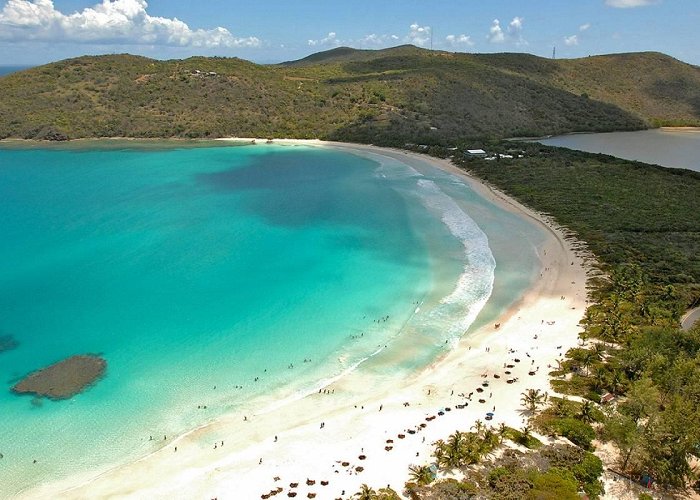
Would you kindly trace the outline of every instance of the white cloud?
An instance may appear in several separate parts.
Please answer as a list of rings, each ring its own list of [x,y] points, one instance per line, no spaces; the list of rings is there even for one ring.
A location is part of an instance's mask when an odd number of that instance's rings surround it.
[[[415,23],[410,26],[410,31],[406,38],[407,42],[421,47],[429,43],[431,39],[431,28],[428,26],[419,26],[418,23]]]
[[[660,0],[605,0],[605,4],[608,6],[618,8],[632,8],[646,6],[656,4],[660,2]]]
[[[458,35],[450,35],[446,36],[446,40],[447,44],[454,47],[463,46],[468,46],[470,47],[475,45],[470,36],[463,34]]]
[[[334,32],[329,32],[327,36],[321,39],[315,40],[308,39],[308,45],[313,47],[318,46],[339,46],[342,42],[337,38],[337,34]]]
[[[492,43],[501,43],[505,41],[505,35],[500,25],[500,21],[496,18],[492,23],[492,25],[489,31],[488,40]]]
[[[509,23],[508,30],[508,34],[511,39],[519,46],[524,45],[528,45],[528,43],[522,36],[523,22],[523,18],[517,16]]]
[[[357,44],[362,47],[379,47],[384,46],[390,43],[396,43],[400,39],[397,35],[379,34],[369,34],[358,40]]]
[[[509,25],[509,30],[513,32],[517,32],[521,30],[522,28],[523,23],[523,19],[519,17],[516,16],[511,22]]]
[[[579,27],[579,31],[583,32],[584,31],[588,30],[591,26],[591,24],[590,23],[586,23],[580,26]]]
[[[148,4],[146,0],[104,0],[100,3],[77,12],[67,15],[56,9],[52,0],[8,0],[0,13],[0,39],[15,41],[41,41],[82,43],[135,44],[204,47],[259,47],[262,41],[255,37],[235,37],[227,28],[219,27],[208,30],[191,28],[185,23],[176,18],[167,18],[148,15],[147,10]]]
[[[574,46],[579,44],[578,36],[576,35],[570,35],[572,36],[564,37],[564,41],[565,45],[570,46]]]
[[[487,35],[487,39],[492,43],[502,43],[508,41],[512,42],[519,46],[522,45],[527,45],[527,41],[523,38],[522,34],[524,19],[516,15],[508,25],[505,31],[501,26],[499,19],[494,19]]]

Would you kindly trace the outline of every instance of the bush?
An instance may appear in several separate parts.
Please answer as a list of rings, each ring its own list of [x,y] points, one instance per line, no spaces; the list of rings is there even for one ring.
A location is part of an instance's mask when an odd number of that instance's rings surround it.
[[[553,424],[559,434],[565,437],[575,444],[587,450],[592,448],[592,442],[595,437],[595,432],[591,425],[574,418],[564,418],[553,421]]]
[[[596,498],[604,493],[603,486],[599,479],[603,472],[603,465],[601,459],[589,452],[585,452],[582,462],[572,468],[573,475],[581,482],[586,493],[592,498]]]
[[[525,498],[540,500],[578,500],[578,486],[576,480],[570,472],[560,469],[554,468],[544,473],[532,471],[527,475],[534,486],[527,494]]]
[[[468,500],[474,497],[478,491],[477,487],[473,483],[466,481],[459,481],[450,478],[436,482],[431,489],[432,496],[433,498],[457,500]]]
[[[503,467],[499,467],[491,471],[488,477],[488,483],[494,493],[494,497],[505,500],[519,500],[525,497],[533,487],[533,484],[526,475],[524,469],[511,469]]]
[[[548,461],[551,467],[570,471],[589,496],[592,498],[598,498],[603,492],[602,484],[599,479],[603,472],[603,468],[602,461],[597,457],[591,453],[574,446],[566,445],[557,445],[543,449],[542,454]]]

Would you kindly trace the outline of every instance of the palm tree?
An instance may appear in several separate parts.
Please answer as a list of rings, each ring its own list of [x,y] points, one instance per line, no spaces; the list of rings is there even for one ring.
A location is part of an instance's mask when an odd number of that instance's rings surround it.
[[[439,467],[441,467],[445,464],[446,460],[447,450],[447,444],[441,439],[440,439],[434,443],[435,448],[432,455],[436,460]]]
[[[530,426],[529,425],[525,425],[520,431],[521,435],[519,436],[519,440],[521,444],[527,446],[532,436],[531,430],[532,430]]]
[[[499,434],[491,428],[486,428],[481,439],[483,444],[482,449],[482,455],[487,455],[495,448],[500,444]]]
[[[434,476],[430,466],[424,465],[420,466],[416,465],[410,465],[409,468],[409,475],[411,480],[417,484],[422,486],[430,484],[434,480]]]
[[[463,463],[465,458],[467,446],[464,433],[457,431],[448,438],[445,459],[445,464],[449,469],[460,467]]]
[[[360,491],[353,496],[358,500],[377,500],[378,496],[375,490],[366,484],[362,484]]]
[[[597,361],[601,361],[606,351],[606,349],[604,345],[598,342],[597,342],[593,344],[592,348],[592,352],[594,356]]]
[[[617,368],[612,371],[609,376],[608,381],[609,386],[612,393],[618,395],[623,393],[625,389],[625,375],[621,369]]]
[[[500,425],[499,423],[498,431],[499,443],[502,443],[505,436],[508,432],[508,428],[505,423],[501,423]]]
[[[477,419],[471,427],[471,429],[475,431],[477,435],[481,435],[482,432],[485,426],[485,424],[479,419]]]
[[[594,404],[590,401],[585,401],[582,405],[579,411],[578,415],[581,420],[587,423],[591,423],[591,422],[595,421],[594,412]]]
[[[602,366],[598,366],[594,372],[594,388],[597,390],[601,389],[604,386],[608,371]]]
[[[543,393],[538,389],[528,389],[527,391],[521,394],[521,401],[524,407],[529,411],[533,413],[537,410],[539,406],[543,405],[546,401],[547,397],[547,393]]]
[[[589,351],[586,351],[581,361],[581,365],[585,368],[587,377],[590,373],[590,368],[593,364],[596,358],[595,353],[594,355],[593,351],[587,350]]]

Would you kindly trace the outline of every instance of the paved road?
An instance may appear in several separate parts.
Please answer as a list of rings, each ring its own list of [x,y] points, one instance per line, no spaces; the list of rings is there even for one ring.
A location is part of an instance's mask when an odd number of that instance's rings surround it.
[[[700,307],[689,310],[681,321],[681,325],[683,330],[689,330],[693,325],[696,321],[700,320]]]

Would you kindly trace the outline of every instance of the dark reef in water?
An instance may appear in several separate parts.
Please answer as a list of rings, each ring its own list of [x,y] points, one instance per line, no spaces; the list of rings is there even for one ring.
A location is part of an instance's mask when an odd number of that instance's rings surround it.
[[[9,335],[0,335],[0,353],[14,349],[18,347],[19,343],[13,336]]]
[[[69,398],[80,392],[101,377],[105,373],[107,363],[103,358],[93,355],[76,355],[29,374],[12,388],[15,393],[22,394],[34,394],[38,396],[44,396],[56,400]]]

